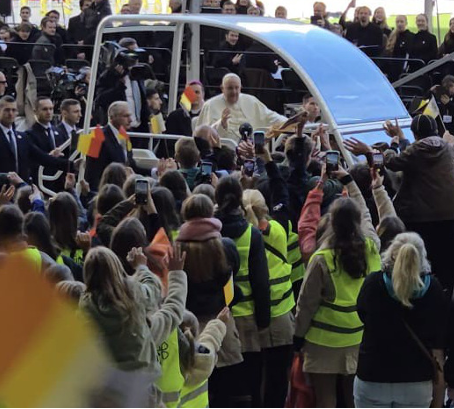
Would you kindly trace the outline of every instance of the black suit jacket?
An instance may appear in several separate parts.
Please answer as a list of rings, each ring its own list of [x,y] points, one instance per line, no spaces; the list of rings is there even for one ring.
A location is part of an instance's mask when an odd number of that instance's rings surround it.
[[[31,175],[32,169],[40,165],[49,166],[61,170],[66,170],[68,165],[67,161],[62,159],[53,157],[44,152],[33,144],[27,134],[25,134],[14,131],[18,155],[18,174],[26,183]],[[12,149],[6,136],[0,128],[0,173],[6,173],[15,171],[15,162]],[[37,183],[36,175],[34,175],[34,183]]]
[[[30,129],[26,131],[25,135],[31,145],[33,145],[33,150],[39,153],[36,160],[32,160],[31,172],[34,180],[37,180],[38,174],[38,167],[43,164],[47,166],[44,174],[48,175],[53,174],[58,170],[64,170],[66,171],[71,170],[67,158],[52,158],[56,160],[48,162],[46,158],[50,157],[49,153],[54,149],[52,143],[43,126],[36,122]],[[58,147],[64,143],[69,138],[60,132],[55,126],[51,125],[52,130],[55,138],[55,146]],[[48,163],[42,163],[44,159]],[[58,188],[62,187],[60,182]],[[55,188],[58,186],[52,186]]]
[[[101,148],[100,154],[98,158],[92,158],[87,156],[86,162],[85,179],[89,184],[92,191],[97,191],[101,176],[104,170],[110,163],[115,162],[122,163],[133,168],[136,173],[138,170],[136,164],[133,158],[132,151],[128,152],[125,159],[125,153],[110,127],[111,126],[105,126],[103,130],[105,138]]]
[[[73,44],[77,44],[79,41],[83,40],[86,35],[83,21],[81,19],[81,14],[78,15],[70,18],[68,23],[67,34],[67,39],[69,43]]]
[[[60,122],[55,128],[55,129],[58,133],[59,141],[63,141],[62,143],[67,140],[71,138],[71,135],[67,132],[66,128],[63,123],[64,122]],[[66,158],[69,158],[69,156],[74,149],[70,148],[73,147],[76,141],[72,141],[70,146],[63,151],[64,154]]]

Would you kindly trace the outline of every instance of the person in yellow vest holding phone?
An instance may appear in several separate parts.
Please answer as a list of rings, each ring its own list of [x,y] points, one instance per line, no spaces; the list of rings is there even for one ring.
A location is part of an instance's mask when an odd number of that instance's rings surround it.
[[[337,380],[342,379],[344,402],[348,407],[353,407],[353,378],[357,368],[358,354],[363,332],[363,325],[357,313],[357,298],[365,278],[369,274],[381,269],[379,241],[371,223],[370,215],[363,199],[355,198],[359,202],[360,206],[351,198],[338,198],[331,206],[329,212],[330,222],[328,227],[330,231],[325,240],[310,259],[303,284],[298,298],[294,344],[296,351],[300,351],[304,344],[304,371],[309,374],[315,391],[317,407],[336,407]],[[342,169],[333,173],[345,185],[354,184],[350,175]]]
[[[0,207],[0,252],[10,257],[16,257],[28,263],[29,267],[33,269],[37,274],[41,274],[52,282],[56,282],[64,280],[74,280],[73,275],[67,266],[58,264],[48,255],[34,247],[28,245],[23,229],[24,221],[24,217],[20,209],[14,205],[4,205]]]
[[[289,194],[287,185],[282,177],[277,165],[272,159],[267,147],[256,145],[256,156],[265,162],[265,170],[269,180],[269,191],[265,192],[268,197],[268,207],[264,195],[258,190],[250,189],[243,191],[243,204],[245,208],[247,221],[260,230],[264,240],[270,279],[271,324],[267,330],[261,332],[261,344],[264,352],[264,402],[269,407],[284,407],[288,386],[288,376],[291,364],[294,327],[294,317],[292,311],[295,305],[292,281],[292,264],[289,259]],[[299,253],[299,247],[295,248]]]
[[[240,288],[243,295],[242,299],[231,308],[239,334],[244,362],[239,364],[237,373],[230,375],[235,385],[232,389],[232,394],[238,399],[236,404],[240,407],[252,404],[252,407],[263,407],[261,396],[262,363],[263,357],[259,331],[265,330],[270,324],[271,315],[270,308],[270,294],[269,275],[264,243],[261,232],[244,218],[242,198],[243,193],[241,185],[238,179],[231,176],[225,176],[219,180],[215,194],[218,209],[215,215],[222,221],[222,227],[221,234],[225,237],[230,237],[235,242],[240,258],[240,268],[234,280],[235,284]]]

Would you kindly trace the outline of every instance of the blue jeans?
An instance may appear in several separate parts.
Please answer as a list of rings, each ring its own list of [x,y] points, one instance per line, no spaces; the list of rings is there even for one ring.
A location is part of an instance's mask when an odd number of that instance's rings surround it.
[[[429,408],[432,400],[432,394],[433,386],[432,381],[405,383],[379,383],[362,381],[357,377],[355,377],[354,384],[354,399],[356,408],[405,408]]]

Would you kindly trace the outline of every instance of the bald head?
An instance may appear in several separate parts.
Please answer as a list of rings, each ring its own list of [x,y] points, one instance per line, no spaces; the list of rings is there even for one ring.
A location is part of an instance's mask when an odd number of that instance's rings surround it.
[[[233,73],[229,73],[223,77],[221,89],[227,104],[232,105],[238,102],[239,96],[241,92],[241,86],[242,88],[241,80],[239,76]]]

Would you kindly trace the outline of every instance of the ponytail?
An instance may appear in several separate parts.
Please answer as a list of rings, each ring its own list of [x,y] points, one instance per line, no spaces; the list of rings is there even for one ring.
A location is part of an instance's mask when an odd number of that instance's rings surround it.
[[[259,221],[255,212],[254,213],[253,205],[251,204],[249,204],[245,206],[245,211],[246,215],[245,216],[247,221],[253,225],[254,227],[258,227],[259,225]]]
[[[412,243],[405,243],[400,248],[397,255],[392,272],[392,284],[396,298],[406,307],[412,308],[410,300],[414,292],[423,288],[424,284],[420,277],[421,271],[421,262],[418,250]]]

